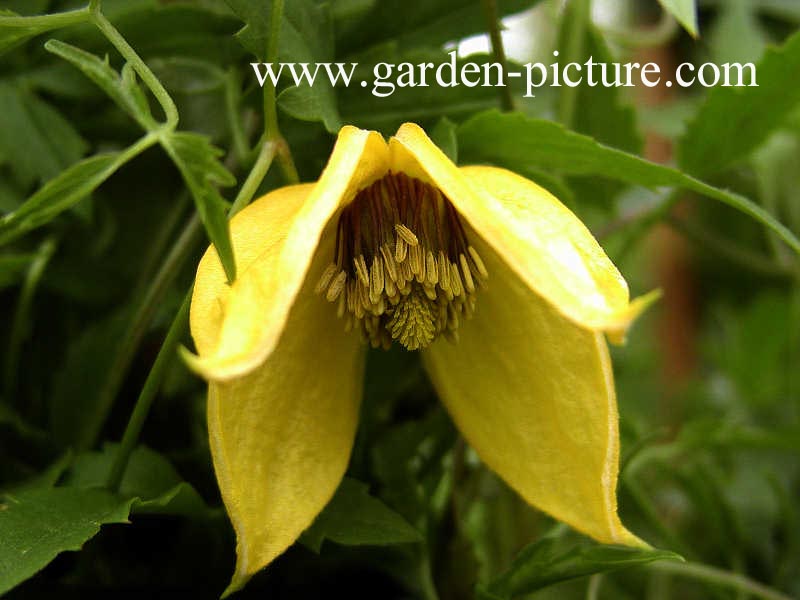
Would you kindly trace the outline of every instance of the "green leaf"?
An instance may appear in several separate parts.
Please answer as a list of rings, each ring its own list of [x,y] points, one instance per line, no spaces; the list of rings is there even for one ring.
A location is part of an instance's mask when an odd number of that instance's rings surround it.
[[[719,65],[729,62],[744,63],[761,60],[769,39],[769,34],[761,24],[756,8],[750,0],[731,0],[718,7],[718,12],[711,28],[706,37],[710,47],[710,58]]]
[[[486,19],[481,4],[472,0],[369,0],[365,2],[339,1],[332,8],[335,21],[337,55],[344,56],[381,44],[392,44],[402,50],[414,48],[438,48],[447,42],[455,41],[486,31]],[[498,16],[502,17],[528,9],[539,2],[535,0],[502,0],[497,3]]]
[[[27,232],[49,222],[62,212],[73,206],[91,193],[125,163],[132,156],[129,151],[97,155],[83,160],[66,169],[47,183],[35,193],[15,211],[0,218],[0,243],[6,243]]]
[[[709,185],[678,170],[653,163],[634,155],[602,145],[591,138],[568,130],[554,122],[529,118],[519,114],[503,114],[496,111],[489,111],[475,116],[459,127],[459,146],[462,162],[486,162],[498,164],[514,170],[533,168],[549,171],[558,171],[566,175],[598,175],[645,187],[674,186],[685,188],[727,204],[771,229],[796,251],[800,254],[800,240],[774,217],[762,208],[741,195]]]
[[[107,56],[104,61],[93,54],[59,40],[49,40],[45,45],[45,49],[69,62],[79,69],[100,88],[123,110],[131,116],[146,129],[152,128],[154,122],[145,96],[136,81],[134,72],[127,64],[123,67],[122,76],[109,65]]]
[[[0,80],[0,156],[6,157],[19,179],[27,185],[34,181],[44,181],[55,176],[63,169],[81,158],[86,151],[88,146],[75,129],[58,111],[29,90],[8,81]]]
[[[800,33],[796,33],[780,48],[768,50],[764,57],[755,67],[758,87],[717,87],[712,90],[688,127],[678,146],[679,164],[687,171],[698,175],[711,174],[721,170],[747,155],[766,139],[769,134],[783,123],[800,102],[800,86],[786,84],[793,81],[800,69]]]
[[[632,153],[640,153],[642,145],[642,139],[637,129],[636,112],[632,105],[624,103],[620,88],[600,85],[595,87],[581,86],[577,87],[577,110],[575,111],[574,128],[577,132],[585,134],[606,145]],[[594,27],[589,27],[586,32],[585,51],[587,56],[591,56],[599,63],[612,63],[615,59],[606,45],[601,33]]]
[[[96,318],[69,342],[65,356],[55,370],[50,403],[50,426],[54,441],[60,448],[73,447],[82,449],[93,442],[92,438],[100,426],[99,420],[106,419],[108,408],[100,405],[104,385],[117,354],[118,340],[125,333],[130,316],[130,309],[126,306],[103,318]]]
[[[438,122],[431,132],[430,136],[432,140],[448,157],[454,163],[458,163],[458,152],[457,127],[453,122],[445,117],[443,117]]]
[[[53,488],[38,488],[12,494],[5,494],[0,502],[0,594],[4,593],[40,570],[62,552],[79,550],[85,542],[98,533],[101,525],[113,523],[126,523],[132,501],[121,499],[104,490],[57,487]]]
[[[645,564],[659,560],[684,560],[678,555],[669,551],[602,545],[575,547],[564,550],[557,549],[558,540],[545,538],[526,547],[517,555],[508,571],[483,589],[484,597],[506,599],[533,592],[556,583],[597,573],[603,573]]]
[[[698,37],[697,10],[695,0],[658,0],[665,10],[671,13],[686,30],[689,33],[694,37]]]
[[[174,132],[162,138],[162,144],[180,171],[193,197],[196,207],[210,240],[215,246],[229,281],[235,280],[236,272],[227,216],[227,203],[216,188],[217,185],[227,186],[235,184],[235,178],[219,161],[222,151],[213,146],[207,137],[199,134],[186,132]]]
[[[309,121],[321,121],[328,132],[335,133],[341,128],[342,124],[341,118],[338,113],[335,94],[326,77],[322,79],[317,79],[314,86],[303,84],[299,86],[293,86],[282,91],[277,98],[278,105],[284,112],[297,119]]]
[[[369,494],[367,485],[351,478],[344,478],[331,501],[302,536],[303,543],[318,552],[325,538],[342,545],[388,545],[419,542],[423,539],[421,533],[407,522],[403,517]]]
[[[160,454],[144,446],[139,446],[132,453],[119,489],[119,495],[125,498],[136,498],[132,512],[200,516],[209,514],[210,510],[195,489],[188,483],[183,480],[167,459]],[[88,452],[76,455],[66,481],[67,485],[87,488],[104,486],[120,444],[106,443],[101,452]]]
[[[31,38],[47,30],[37,26],[17,27],[4,27],[0,26],[0,56]],[[19,15],[9,10],[0,10],[0,17],[15,17]]]
[[[314,3],[310,0],[293,0],[284,4],[280,33],[278,59],[285,63],[304,63],[313,71],[319,68],[313,85],[306,82],[288,88],[279,95],[278,102],[281,109],[295,118],[311,121],[321,121],[329,132],[336,132],[341,126],[334,90],[325,71],[318,64],[333,61],[334,54],[332,25],[327,5]],[[243,46],[260,59],[264,60],[270,30],[272,3],[263,1],[227,0],[228,5],[247,24],[237,35]],[[288,78],[289,69],[283,68],[284,81]],[[299,64],[294,67],[300,73]]]

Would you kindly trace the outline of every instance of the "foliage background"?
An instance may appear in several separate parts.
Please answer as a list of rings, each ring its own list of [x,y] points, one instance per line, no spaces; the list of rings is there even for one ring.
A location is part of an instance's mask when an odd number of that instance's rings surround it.
[[[347,478],[330,506],[294,547],[248,585],[241,597],[313,598],[337,592],[374,598],[499,598],[528,594],[533,598],[780,598],[800,596],[800,354],[799,246],[789,231],[800,232],[800,36],[800,5],[792,0],[616,2],[504,0],[496,5],[500,18],[536,6],[534,14],[512,22],[525,43],[507,45],[515,61],[549,60],[557,48],[562,58],[677,62],[757,61],[759,88],[702,90],[543,88],[530,100],[511,87],[517,114],[502,114],[502,89],[401,89],[381,100],[359,88],[277,86],[277,121],[273,120],[271,92],[259,89],[248,63],[270,56],[286,61],[357,61],[367,75],[376,61],[443,62],[453,42],[487,31],[486,4],[462,0],[288,0],[276,22],[270,0],[107,0],[90,4],[66,0],[0,1],[0,268],[2,392],[0,400],[0,591],[19,599],[57,592],[132,590],[147,596],[166,590],[213,598],[224,590],[234,562],[233,538],[211,470],[204,420],[204,387],[177,358],[175,342],[188,343],[180,308],[208,236],[225,248],[225,211],[294,178],[316,179],[342,122],[391,134],[403,121],[418,121],[459,163],[486,162],[509,167],[547,186],[587,222],[638,293],[661,286],[665,299],[637,325],[627,346],[613,351],[624,441],[619,496],[622,519],[628,527],[663,551],[636,552],[598,546],[522,504],[460,441],[412,353],[371,353],[361,425]],[[145,411],[130,415],[144,385],[143,398],[155,400],[139,437]]]

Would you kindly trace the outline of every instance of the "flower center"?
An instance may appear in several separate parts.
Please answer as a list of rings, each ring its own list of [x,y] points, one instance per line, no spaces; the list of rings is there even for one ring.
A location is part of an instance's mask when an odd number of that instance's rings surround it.
[[[363,338],[373,346],[388,349],[395,340],[409,350],[425,348],[441,334],[455,341],[460,320],[471,317],[475,309],[476,290],[484,286],[488,275],[483,262],[474,248],[469,245],[459,215],[448,199],[435,187],[401,173],[390,173],[361,191],[339,216],[334,259],[317,283],[316,292],[337,305],[339,318],[345,318],[345,329],[359,328]]]

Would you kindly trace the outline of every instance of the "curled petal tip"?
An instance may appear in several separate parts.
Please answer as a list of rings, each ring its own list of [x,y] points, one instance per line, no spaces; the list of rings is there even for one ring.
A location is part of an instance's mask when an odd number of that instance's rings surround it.
[[[231,581],[220,597],[220,600],[222,600],[230,596],[240,590],[246,585],[250,578],[250,576],[237,571],[234,575]]]
[[[662,292],[659,288],[631,301],[625,310],[619,313],[616,317],[604,330],[609,342],[615,345],[622,345],[626,343],[627,335],[629,329],[633,322],[648,308],[662,296]]]
[[[200,357],[183,346],[179,346],[179,354],[191,371],[210,381],[224,382],[246,374],[259,365],[254,361],[248,356],[226,356],[222,357],[216,356]]]

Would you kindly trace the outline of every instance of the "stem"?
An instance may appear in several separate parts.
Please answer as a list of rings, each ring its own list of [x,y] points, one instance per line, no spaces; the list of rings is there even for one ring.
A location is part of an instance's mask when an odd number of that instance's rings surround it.
[[[299,176],[297,171],[289,148],[284,138],[281,137],[277,142],[278,146],[277,151],[277,156],[279,165],[287,182],[291,184],[295,184],[299,183]]]
[[[277,117],[276,88],[268,77],[263,88],[263,107],[265,123],[264,133],[266,140],[276,140],[281,137]],[[283,11],[284,0],[273,0],[270,15],[270,28],[266,51],[266,63],[275,63],[278,58],[279,42]]]
[[[225,103],[229,126],[231,130],[231,136],[234,153],[238,162],[242,163],[246,161],[250,151],[248,147],[247,141],[238,112],[238,107],[240,98],[239,89],[239,79],[235,70],[231,69],[227,74],[225,78]]]
[[[176,277],[185,260],[197,243],[201,229],[199,219],[195,213],[172,248],[164,263],[140,301],[128,327],[122,338],[116,357],[100,390],[96,413],[84,440],[84,445],[88,447],[93,445],[101,430],[114,399],[117,395],[127,373],[136,351],[163,296]]]
[[[263,88],[264,136],[265,143],[274,142],[279,165],[288,183],[299,183],[299,177],[288,146],[280,131],[277,113],[276,88],[268,77]],[[273,0],[270,17],[271,19],[269,37],[266,52],[266,62],[274,64],[278,59],[279,43],[284,4],[284,0]]]
[[[50,14],[34,16],[0,16],[0,28],[34,28],[39,29],[43,32],[50,29],[54,29],[82,23],[90,20],[90,15],[88,6],[80,9]]]
[[[667,219],[667,223],[679,232],[696,243],[717,253],[719,256],[761,275],[773,277],[783,277],[797,275],[796,270],[792,269],[789,264],[783,264],[753,251],[749,250],[745,247],[713,232],[696,223],[670,215]]]
[[[598,600],[600,588],[602,584],[603,578],[603,574],[598,574],[593,575],[589,578],[586,595],[586,600]]]
[[[269,169],[275,156],[277,148],[277,144],[272,141],[265,141],[254,165],[236,197],[229,212],[229,218],[237,213],[246,206],[255,194]]]
[[[570,0],[572,5],[572,11],[565,14],[565,18],[572,17],[568,23],[569,28],[565,46],[565,56],[561,58],[565,62],[580,62],[584,49],[587,25],[590,19],[591,0]],[[561,90],[559,108],[559,119],[565,127],[571,128],[573,124],[577,102],[578,88],[566,86]]]
[[[191,288],[184,298],[180,308],[170,327],[137,400],[133,411],[127,425],[118,451],[115,456],[106,484],[107,488],[114,492],[118,492],[133,450],[137,443],[150,409],[158,391],[167,366],[173,358],[178,344],[185,331],[188,321],[192,291]]]
[[[434,583],[431,571],[430,564],[429,553],[426,545],[421,553],[419,564],[419,583],[424,600],[439,600],[439,596]]]
[[[744,592],[765,600],[792,600],[789,596],[740,574],[730,572],[710,566],[696,563],[686,562],[682,563],[674,561],[660,561],[649,564],[648,568],[662,572],[732,588],[738,591]]]
[[[92,21],[119,52],[126,61],[131,64],[134,70],[158,101],[164,112],[166,120],[165,124],[167,128],[173,129],[177,126],[179,119],[178,111],[174,102],[159,80],[152,72],[146,64],[118,31],[107,19],[101,11],[100,0],[91,0],[89,5]]]
[[[498,91],[502,110],[508,112],[514,110],[514,103],[512,94],[508,84],[507,62],[500,27],[500,22],[498,18],[497,5],[496,0],[482,0],[483,9],[491,42],[493,56],[495,62],[501,65],[501,69],[503,80],[502,85],[498,87]]]
[[[56,248],[56,242],[50,237],[42,243],[35,257],[29,267],[20,294],[14,315],[10,333],[4,371],[4,384],[3,388],[6,401],[10,403],[16,388],[20,349],[26,335],[26,327],[34,294],[43,273]]]

